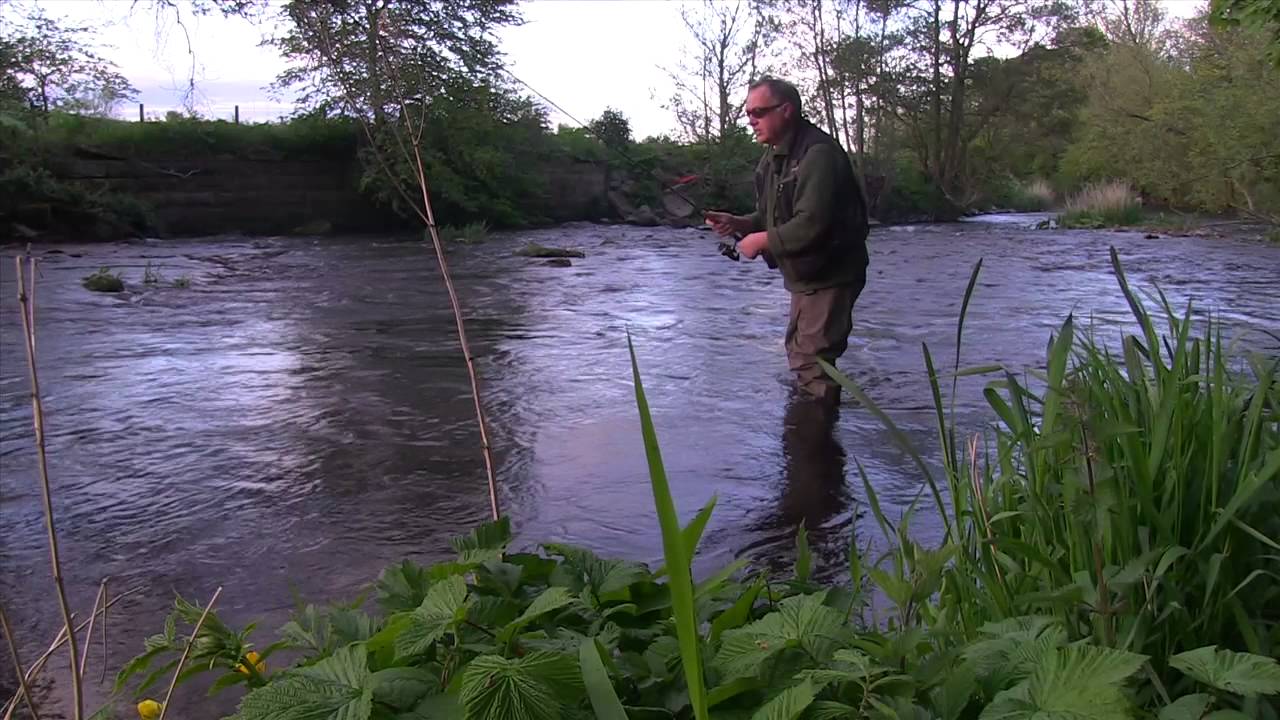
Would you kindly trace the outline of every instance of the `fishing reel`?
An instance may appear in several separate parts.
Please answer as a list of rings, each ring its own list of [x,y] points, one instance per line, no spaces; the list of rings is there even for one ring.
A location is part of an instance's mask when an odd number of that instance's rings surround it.
[[[721,239],[718,244],[718,248],[720,253],[736,262],[740,260],[740,255],[737,249],[737,242],[742,239],[740,235],[735,234],[732,239]],[[773,269],[777,269],[777,263],[771,254],[767,250],[761,254],[768,268]]]
[[[723,255],[735,261],[740,261],[740,255],[737,250],[737,242],[740,238],[736,235],[731,239],[721,239],[719,242],[719,252]]]

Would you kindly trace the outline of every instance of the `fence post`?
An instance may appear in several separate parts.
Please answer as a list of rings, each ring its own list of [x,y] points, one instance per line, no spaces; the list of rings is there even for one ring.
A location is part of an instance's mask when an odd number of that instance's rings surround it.
[[[238,104],[234,106],[234,122],[238,125],[240,121],[240,113]]]
[[[138,107],[139,115],[139,122],[145,122],[144,107],[144,103],[139,103]]]

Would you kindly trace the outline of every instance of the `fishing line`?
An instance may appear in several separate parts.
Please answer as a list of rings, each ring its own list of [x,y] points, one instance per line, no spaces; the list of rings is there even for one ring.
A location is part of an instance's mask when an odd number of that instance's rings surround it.
[[[608,149],[616,153],[635,167],[661,182],[666,182],[653,171],[645,167],[622,150],[606,142],[585,123],[579,120],[554,101],[520,78],[507,68],[501,69],[522,85],[563,114],[582,129],[594,136]],[[740,259],[736,245],[742,238],[741,234],[735,232],[732,237],[732,242],[719,240],[720,253],[736,261]],[[690,206],[694,212],[705,214],[705,209],[677,189],[680,183],[664,187],[664,192],[672,192]]]

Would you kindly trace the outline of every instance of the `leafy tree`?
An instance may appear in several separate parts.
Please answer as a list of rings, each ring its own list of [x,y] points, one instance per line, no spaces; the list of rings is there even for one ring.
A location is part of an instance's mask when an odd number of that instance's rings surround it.
[[[1280,67],[1280,4],[1274,0],[1211,0],[1211,21],[1220,27],[1229,27],[1243,25],[1265,30],[1270,36],[1266,52],[1273,63]]]
[[[92,30],[85,26],[67,26],[47,17],[37,5],[25,18],[24,27],[11,29],[0,41],[0,64],[4,69],[4,78],[0,82],[0,93],[11,102],[21,97],[46,115],[51,111],[60,110],[107,116],[118,102],[135,97],[137,91],[116,69],[115,65],[90,50],[86,41],[92,37]]]
[[[606,108],[600,117],[587,123],[590,131],[602,142],[607,146],[613,148],[624,148],[633,142],[632,133],[629,121],[623,113],[612,108]]]

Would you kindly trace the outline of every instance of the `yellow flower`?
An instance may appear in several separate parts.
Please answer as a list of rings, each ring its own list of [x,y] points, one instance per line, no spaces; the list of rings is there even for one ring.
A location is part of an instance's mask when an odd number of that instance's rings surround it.
[[[137,704],[137,709],[141,720],[157,720],[161,714],[162,704],[152,699],[145,699]]]
[[[249,651],[245,656],[245,660],[252,664],[260,675],[265,674],[266,670],[266,664],[264,660],[260,660],[260,655],[255,651]],[[238,664],[236,670],[241,673],[246,675],[250,674],[248,667],[243,662]]]

